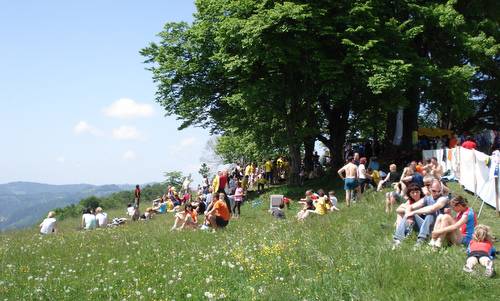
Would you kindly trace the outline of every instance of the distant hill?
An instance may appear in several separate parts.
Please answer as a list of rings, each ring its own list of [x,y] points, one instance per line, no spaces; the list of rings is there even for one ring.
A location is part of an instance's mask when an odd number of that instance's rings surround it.
[[[9,229],[28,227],[32,225],[41,219],[48,211],[57,207],[63,207],[77,203],[82,199],[92,196],[102,197],[120,191],[133,189],[134,185],[103,185],[99,186],[87,184],[53,185],[29,182],[11,182],[13,183],[0,184],[0,232]]]

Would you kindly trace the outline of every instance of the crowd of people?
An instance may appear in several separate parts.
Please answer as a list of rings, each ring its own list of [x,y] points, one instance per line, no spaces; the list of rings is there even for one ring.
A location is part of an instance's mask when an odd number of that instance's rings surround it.
[[[361,195],[363,191],[363,186],[369,183],[379,191],[385,187],[391,190],[385,194],[385,211],[389,214],[394,211],[394,206],[399,206],[395,209],[396,217],[393,238],[393,249],[397,249],[405,239],[415,232],[417,238],[415,248],[419,248],[427,242],[431,248],[439,249],[445,245],[462,245],[468,248],[468,258],[463,270],[470,273],[474,265],[478,262],[485,266],[485,275],[491,277],[494,273],[492,258],[496,255],[490,228],[485,225],[477,225],[477,219],[476,214],[462,195],[452,195],[442,178],[444,172],[443,168],[435,157],[423,162],[412,161],[399,173],[395,164],[391,164],[385,178],[376,178],[365,169],[366,158],[359,158],[359,154],[349,157],[345,166],[338,170],[339,175],[344,179],[344,188],[346,192],[346,205],[349,206],[349,200],[356,194]]]
[[[468,256],[463,270],[470,273],[478,262],[485,267],[485,275],[490,276],[494,275],[493,260],[495,252],[491,230],[487,225],[478,225],[476,214],[463,196],[453,195],[442,178],[445,172],[436,157],[423,161],[412,161],[399,172],[397,164],[390,164],[388,173],[381,171],[381,165],[375,156],[368,159],[356,153],[348,157],[344,166],[337,171],[344,184],[346,208],[360,199],[367,190],[388,190],[385,194],[385,213],[395,215],[392,249],[398,249],[403,241],[411,237],[416,237],[415,249],[427,244],[432,248],[438,249],[446,245],[463,245],[467,248]],[[171,213],[174,217],[171,230],[196,229],[204,230],[211,229],[215,230],[227,227],[232,218],[239,218],[249,189],[261,193],[266,185],[277,183],[287,176],[287,162],[281,157],[274,161],[268,159],[260,167],[250,163],[243,167],[236,164],[232,170],[220,170],[210,182],[206,176],[194,194],[188,187],[182,187],[179,193],[173,185],[167,188],[165,194],[152,201],[151,205],[141,214],[139,210],[141,199],[141,190],[138,184],[134,192],[134,202],[127,205],[128,219],[134,221],[151,219],[158,215]],[[326,193],[322,188],[317,191],[307,190],[304,197],[297,202],[301,207],[296,214],[297,221],[303,221],[312,216],[322,216],[339,211],[337,199],[333,190]],[[109,224],[107,214],[99,207],[94,210],[86,209],[81,220],[81,229],[88,230],[122,224],[127,218],[115,219]],[[52,210],[40,225],[40,233],[48,234],[57,232],[55,214]],[[284,207],[290,208],[291,199],[284,197],[279,205],[270,209],[271,216],[281,219],[286,217]]]

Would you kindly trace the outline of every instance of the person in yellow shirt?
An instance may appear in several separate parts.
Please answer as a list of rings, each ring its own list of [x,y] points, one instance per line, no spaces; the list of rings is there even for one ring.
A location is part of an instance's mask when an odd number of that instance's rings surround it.
[[[265,177],[267,181],[268,185],[272,184],[273,180],[273,175],[272,173],[273,165],[270,159],[265,162]]]
[[[319,197],[318,198],[315,205],[315,212],[319,215],[325,215],[328,211],[326,197],[324,192],[321,188],[318,192]]]

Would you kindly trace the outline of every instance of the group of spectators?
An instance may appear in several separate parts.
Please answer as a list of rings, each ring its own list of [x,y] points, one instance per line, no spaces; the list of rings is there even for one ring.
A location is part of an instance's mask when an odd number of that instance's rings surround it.
[[[387,174],[377,170],[372,170],[373,164],[367,169],[367,159],[356,153],[348,158],[345,165],[338,170],[338,174],[344,181],[344,189],[346,193],[346,206],[350,205],[351,201],[361,195],[367,187],[372,186],[379,191],[385,188],[392,188],[385,195],[385,210],[388,214],[394,211],[394,207],[397,205],[396,211],[395,231],[393,235],[393,249],[397,249],[406,238],[415,232],[417,240],[415,245],[415,249],[426,243],[437,249],[447,244],[456,245],[463,245],[468,248],[468,258],[463,270],[470,273],[477,262],[485,267],[485,275],[491,277],[494,273],[492,260],[495,253],[491,232],[489,227],[485,225],[477,225],[477,219],[476,214],[462,195],[452,195],[442,178],[444,172],[443,168],[435,157],[422,162],[411,161],[400,173],[395,164],[391,164]]]

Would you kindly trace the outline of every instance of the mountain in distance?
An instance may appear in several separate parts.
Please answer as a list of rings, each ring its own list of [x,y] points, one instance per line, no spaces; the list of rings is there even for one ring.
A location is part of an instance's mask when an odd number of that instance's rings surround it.
[[[116,184],[106,185],[74,184],[68,185],[56,185],[28,182],[11,182],[13,183],[0,184],[0,231],[31,226],[39,221],[51,210],[59,207],[63,207],[77,203],[82,199],[92,196],[102,197],[120,191],[134,189],[135,185],[114,185]]]

